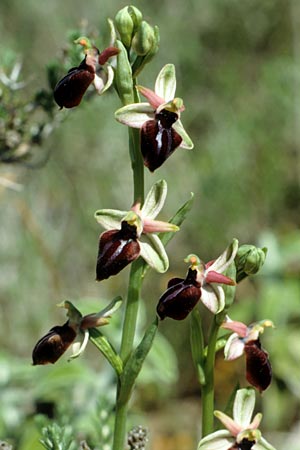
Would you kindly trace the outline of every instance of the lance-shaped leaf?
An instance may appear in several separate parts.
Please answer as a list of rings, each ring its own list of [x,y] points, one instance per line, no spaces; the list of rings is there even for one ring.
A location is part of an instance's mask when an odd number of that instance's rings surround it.
[[[146,357],[150,350],[157,331],[158,325],[158,319],[156,318],[146,331],[146,332],[142,340],[128,359],[124,367],[123,372],[120,379],[119,404],[126,404],[131,395],[135,382],[141,370]]]
[[[122,360],[108,340],[97,328],[89,328],[89,334],[90,340],[101,352],[110,364],[114,369],[118,377],[122,374],[123,366]]]

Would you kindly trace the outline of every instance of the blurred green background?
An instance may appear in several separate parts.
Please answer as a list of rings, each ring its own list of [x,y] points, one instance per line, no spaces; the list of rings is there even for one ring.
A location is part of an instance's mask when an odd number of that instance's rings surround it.
[[[269,440],[279,448],[296,449],[300,438],[299,412],[300,394],[300,88],[300,3],[296,0],[152,0],[135,2],[150,23],[159,26],[161,38],[160,51],[138,79],[141,84],[152,87],[158,72],[165,63],[174,63],[177,71],[177,95],[183,98],[186,109],[181,118],[195,145],[194,151],[178,149],[165,165],[152,174],[146,173],[147,191],[157,179],[167,179],[169,192],[162,218],[167,219],[188,199],[191,191],[195,193],[194,206],[187,220],[169,246],[170,271],[162,276],[150,272],[144,287],[144,323],[152,319],[157,301],[171,276],[183,276],[186,269],[183,258],[192,251],[206,261],[218,256],[234,236],[241,242],[269,247],[267,260],[263,272],[239,286],[231,318],[247,322],[268,318],[274,321],[276,329],[267,331],[261,341],[270,354],[274,372],[273,384],[259,402],[264,415],[263,427]],[[129,269],[100,284],[95,283],[95,265],[100,228],[93,217],[95,210],[101,208],[128,209],[133,201],[126,128],[113,120],[113,113],[121,105],[111,90],[107,95],[83,100],[80,108],[55,113],[61,120],[41,145],[33,146],[33,164],[0,164],[0,177],[20,183],[24,189],[17,191],[0,185],[0,297],[1,303],[0,352],[0,386],[1,398],[0,439],[8,438],[22,450],[37,448],[36,436],[29,426],[38,399],[59,400],[65,415],[73,417],[76,428],[91,431],[88,411],[96,411],[95,394],[110,386],[111,374],[104,362],[97,359],[94,349],[89,347],[81,361],[70,364],[61,361],[53,367],[31,367],[31,350],[39,337],[56,324],[62,324],[65,319],[64,312],[55,306],[65,298],[88,311],[100,308],[115,295],[125,295]],[[27,82],[25,87],[14,94],[30,99],[38,89],[47,88],[46,65],[61,56],[72,30],[88,28],[100,50],[109,44],[107,19],[128,3],[121,1],[71,0],[44,2],[33,1],[1,0],[0,5],[0,70],[9,73],[15,55],[22,63],[21,79]],[[189,430],[190,421],[181,415],[186,402],[186,417],[192,417],[196,429],[200,410],[199,393],[188,347],[188,321],[181,323],[166,321],[161,326],[162,334],[142,375],[134,406],[140,422],[152,425],[156,433],[151,446],[156,449],[194,449],[197,436],[194,429]],[[226,364],[220,354],[217,375],[218,408],[223,408],[237,378],[245,386],[243,360]],[[121,318],[116,318],[108,332],[117,343]],[[5,134],[4,113],[0,107],[0,133]],[[141,411],[149,410],[149,414],[141,418]]]

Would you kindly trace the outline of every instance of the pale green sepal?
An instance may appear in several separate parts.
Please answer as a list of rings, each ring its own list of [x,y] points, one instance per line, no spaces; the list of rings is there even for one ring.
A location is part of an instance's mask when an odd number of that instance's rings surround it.
[[[238,248],[238,240],[234,238],[232,242],[225,250],[214,262],[209,268],[209,270],[211,270],[215,271],[219,273],[223,273],[230,265],[233,262],[237,252]]]
[[[225,346],[224,350],[224,354],[225,360],[231,361],[236,359],[241,356],[244,352],[244,348],[245,346],[244,342],[240,339],[237,333],[233,333],[228,339]]]
[[[120,229],[121,227],[121,222],[128,213],[128,211],[115,210],[111,209],[103,209],[95,212],[94,216],[99,224],[103,226],[106,230],[113,229]]]
[[[91,342],[98,348],[108,361],[114,369],[117,375],[120,376],[123,370],[123,364],[121,359],[107,339],[97,328],[89,328],[89,337]]]
[[[72,345],[73,349],[73,353],[72,354],[69,358],[68,361],[70,361],[79,357],[84,351],[87,345],[89,338],[89,334],[88,330],[85,330],[84,333],[84,338],[81,344],[79,343],[75,343]],[[79,344],[78,346],[76,345]]]
[[[107,80],[105,84],[100,92],[98,90],[98,94],[101,95],[109,89],[113,82],[114,76],[114,71],[112,67],[111,67],[108,63],[106,67],[107,71]]]
[[[151,188],[146,198],[141,211],[142,217],[146,217],[152,219],[154,219],[159,213],[164,205],[167,193],[167,184],[165,180],[160,180],[154,184]]]
[[[205,283],[203,286],[202,291],[201,300],[204,305],[214,314],[217,314],[223,310],[225,305],[225,296],[224,291],[221,285],[217,284],[211,284]]]
[[[169,261],[164,247],[161,241],[157,235],[153,234],[148,234],[147,238],[151,243],[145,242],[140,241],[140,245],[141,251],[140,256],[144,259],[149,266],[154,269],[159,273],[163,273],[167,271],[169,267]]]
[[[109,317],[111,316],[121,307],[122,303],[122,298],[121,296],[117,296],[112,300],[110,304],[100,311],[97,315],[100,317]]]
[[[82,318],[82,315],[80,311],[69,301],[64,301],[56,306],[61,307],[67,309],[67,316],[69,319],[69,324],[79,326]]]
[[[180,145],[181,148],[189,149],[193,149],[194,147],[194,145],[188,134],[186,132],[184,128],[180,119],[178,119],[172,126],[175,131],[181,136],[182,140],[181,144]]]
[[[198,450],[228,450],[235,442],[234,438],[231,435],[227,430],[219,430],[205,437],[200,441],[198,446]]]
[[[276,448],[274,447],[269,443],[262,437],[261,438],[258,443],[257,443],[253,446],[253,450],[276,450]]]
[[[141,128],[144,123],[149,120],[153,120],[155,111],[152,106],[148,103],[132,103],[134,104],[127,105],[119,109],[115,113],[115,119],[119,122],[130,127],[135,128]]]
[[[234,421],[241,425],[242,428],[246,429],[250,425],[252,416],[255,405],[255,393],[254,389],[250,388],[244,388],[237,391],[234,403],[233,410],[233,417]]]
[[[132,42],[132,48],[138,56],[144,56],[151,51],[153,45],[155,40],[155,37],[154,30],[146,21],[142,21],[135,34],[133,37]]]
[[[158,75],[155,84],[155,93],[168,102],[174,99],[176,88],[176,81],[175,66],[172,64],[166,64],[161,70]]]
[[[144,336],[142,340],[131,355],[125,364],[123,372],[120,381],[120,388],[119,393],[118,404],[126,404],[131,396],[135,381],[139,374],[141,370],[146,357],[151,349],[157,330],[158,326],[158,318],[156,318],[146,331]]]

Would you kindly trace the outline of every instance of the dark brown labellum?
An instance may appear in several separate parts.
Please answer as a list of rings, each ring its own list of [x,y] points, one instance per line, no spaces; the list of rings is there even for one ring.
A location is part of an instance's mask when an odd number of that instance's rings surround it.
[[[62,326],[56,326],[52,328],[49,332],[38,341],[34,348],[32,353],[33,365],[42,365],[50,363],[55,363],[60,357],[63,354],[76,338],[76,333],[74,329],[68,325],[68,321]]]
[[[144,123],[141,129],[141,150],[144,160],[144,165],[149,168],[150,171],[154,171],[163,164],[166,159],[172,154],[177,147],[181,144],[182,140],[181,136],[173,129],[172,125],[179,119],[177,114],[167,110],[163,110],[155,115],[155,119],[147,121]]]
[[[186,279],[175,278],[170,280],[168,284],[168,288],[160,299],[157,308],[157,313],[162,321],[166,316],[176,320],[184,320],[187,316],[197,304],[201,296],[200,284],[196,281],[197,271],[190,269],[186,278]]]
[[[258,338],[257,340],[253,340],[246,343],[244,349],[246,357],[246,378],[249,383],[256,388],[261,392],[268,388],[271,382],[272,376],[272,370],[270,362],[269,363],[268,353],[264,351],[261,347],[260,341]]]
[[[125,220],[121,225],[121,230],[110,230],[105,232],[100,236],[96,270],[96,280],[100,281],[118,273],[126,266],[139,257],[140,251],[140,246],[137,237],[136,227],[128,224]]]
[[[256,442],[254,441],[250,441],[246,439],[244,439],[239,443],[237,443],[229,449],[227,450],[251,450]]]
[[[95,76],[95,72],[93,68],[86,64],[86,57],[78,67],[73,68],[69,70],[68,74],[61,79],[57,84],[54,90],[54,98],[57,104],[62,108],[71,108],[79,105],[82,99],[82,98],[89,86],[93,81]]]

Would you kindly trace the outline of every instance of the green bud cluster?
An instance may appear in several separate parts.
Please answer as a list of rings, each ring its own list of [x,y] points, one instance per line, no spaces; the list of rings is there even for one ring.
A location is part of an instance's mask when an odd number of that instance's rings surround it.
[[[235,262],[237,273],[236,281],[239,282],[245,278],[250,275],[256,274],[260,270],[264,263],[266,258],[267,248],[259,248],[252,245],[245,244],[239,247],[235,260]]]
[[[147,22],[143,18],[142,14],[139,9],[133,6],[127,6],[119,10],[114,19],[114,25],[119,38],[116,44],[118,48],[124,48],[125,53],[119,55],[119,59],[124,58],[125,54],[129,64],[118,64],[118,66],[123,73],[116,74],[117,88],[120,94],[123,90],[122,85],[118,86],[118,80],[135,78],[140,73],[143,68],[153,57],[157,53],[159,45],[159,31],[157,26],[153,27]]]

